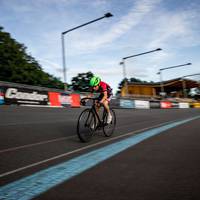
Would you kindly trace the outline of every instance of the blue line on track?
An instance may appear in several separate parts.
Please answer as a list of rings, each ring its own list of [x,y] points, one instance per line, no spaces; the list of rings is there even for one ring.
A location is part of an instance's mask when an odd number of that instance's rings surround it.
[[[38,172],[34,174],[3,186],[0,189],[0,199],[2,200],[6,199],[7,200],[29,200],[37,196],[55,186],[85,171],[107,159],[135,145],[148,138],[161,133],[167,130],[196,119],[200,119],[200,115],[195,117],[190,118],[180,121],[171,123],[167,125],[149,130],[120,141],[114,143],[98,149],[72,159],[57,165]]]

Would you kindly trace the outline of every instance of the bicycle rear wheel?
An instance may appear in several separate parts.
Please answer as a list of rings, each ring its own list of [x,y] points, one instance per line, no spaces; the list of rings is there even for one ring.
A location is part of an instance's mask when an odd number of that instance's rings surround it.
[[[116,124],[116,117],[115,113],[113,109],[110,109],[111,115],[112,115],[112,119],[111,123],[108,124],[107,122],[107,118],[108,114],[105,110],[105,113],[103,117],[103,130],[104,134],[106,137],[110,137],[114,132]]]
[[[94,113],[90,110],[92,109],[85,109],[80,115],[78,119],[77,130],[77,134],[81,142],[89,142],[91,139],[95,130],[96,120]]]

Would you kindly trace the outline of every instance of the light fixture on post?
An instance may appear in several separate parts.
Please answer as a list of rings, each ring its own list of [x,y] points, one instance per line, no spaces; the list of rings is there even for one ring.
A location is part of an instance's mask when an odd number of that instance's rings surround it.
[[[162,71],[174,68],[183,67],[183,66],[192,65],[192,63],[185,63],[187,64],[183,64],[169,67],[159,69],[159,71],[160,72],[156,73],[160,75],[160,83],[161,93],[160,93],[163,98],[165,96],[164,85],[163,84]]]
[[[139,56],[146,54],[152,53],[158,51],[163,50],[161,48],[157,48],[157,49],[149,51],[146,52],[133,55],[122,58],[122,62],[121,60],[120,65],[124,66],[123,67],[123,75],[125,82],[125,96],[129,95],[128,94],[128,86],[126,72],[125,60],[127,60],[127,59]]]
[[[64,89],[66,92],[67,88],[67,81],[66,68],[65,53],[65,44],[64,35],[72,31],[87,25],[93,23],[102,19],[111,17],[114,16],[110,13],[106,13],[104,16],[88,22],[78,26],[70,29],[61,33],[61,37],[62,51],[63,68],[64,80]]]

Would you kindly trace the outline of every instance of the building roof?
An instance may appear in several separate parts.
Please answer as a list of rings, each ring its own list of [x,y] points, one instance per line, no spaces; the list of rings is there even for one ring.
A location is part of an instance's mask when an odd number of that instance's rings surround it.
[[[200,87],[200,82],[194,80],[183,78],[178,78],[170,80],[166,81],[163,81],[162,83],[164,87],[182,88],[183,86],[183,81],[185,82],[185,86],[188,88],[191,88]],[[128,82],[128,85],[136,85],[155,87],[159,87],[159,89],[161,84],[160,82],[152,83],[148,83],[132,82]]]

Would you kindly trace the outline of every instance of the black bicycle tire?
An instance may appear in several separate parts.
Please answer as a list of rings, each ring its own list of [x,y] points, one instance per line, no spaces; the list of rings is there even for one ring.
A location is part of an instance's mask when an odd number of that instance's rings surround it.
[[[116,115],[114,110],[112,109],[110,109],[110,112],[113,113],[112,117],[113,117],[112,121],[113,125],[113,127],[110,133],[108,134],[106,131],[106,127],[108,126],[106,121],[107,119],[104,115],[103,122],[103,132],[106,137],[110,137],[114,132],[116,125]]]
[[[80,141],[86,143],[84,142],[89,142],[91,139],[95,131],[95,129],[93,130],[90,128],[88,128],[88,131],[90,131],[89,137],[84,137],[84,134],[80,132],[80,120],[84,113],[86,112],[90,112],[92,115],[94,119],[94,123],[96,124],[96,119],[94,114],[92,110],[90,109],[86,109],[84,110],[83,110],[79,116],[77,126],[77,131],[78,139],[79,137]]]

